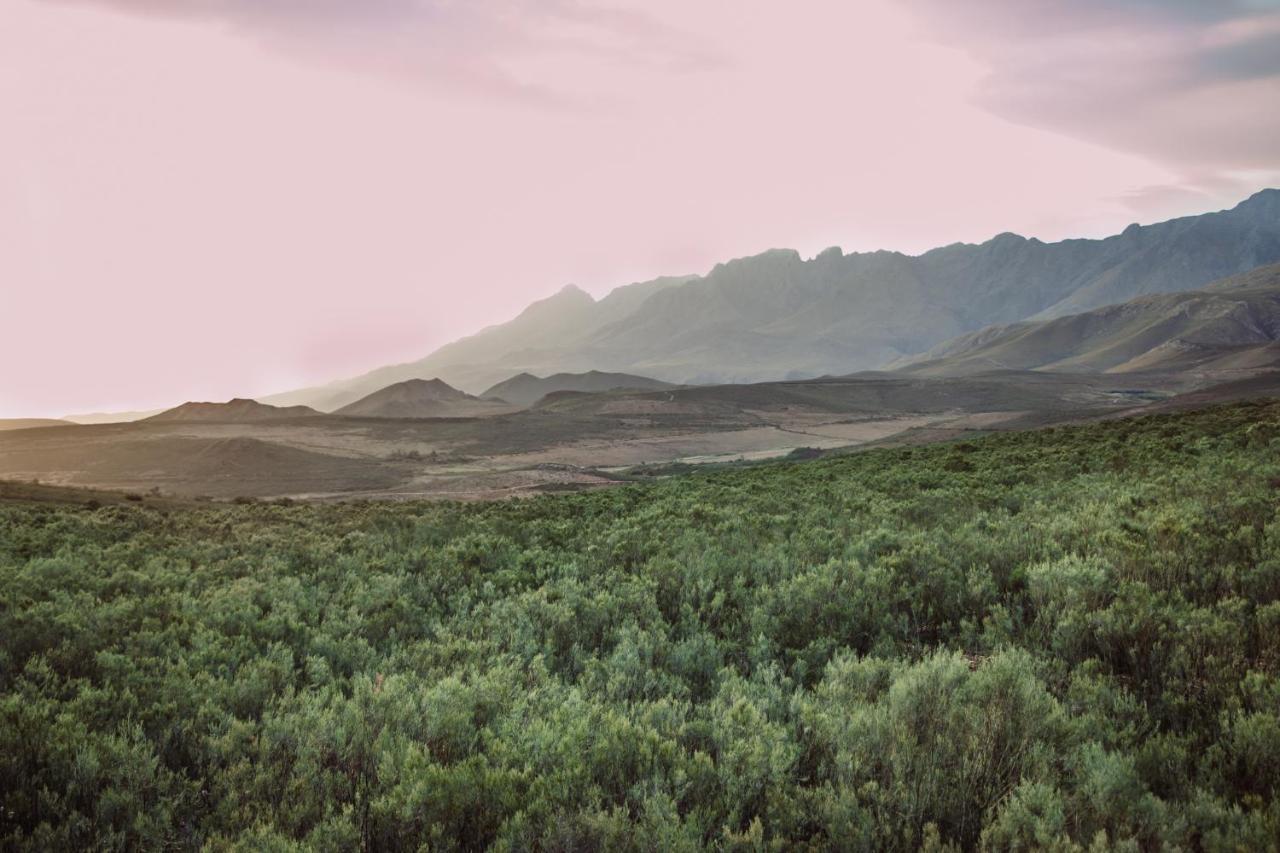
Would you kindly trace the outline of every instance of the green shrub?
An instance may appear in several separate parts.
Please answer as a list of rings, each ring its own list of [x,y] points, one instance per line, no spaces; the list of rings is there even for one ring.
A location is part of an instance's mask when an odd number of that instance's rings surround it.
[[[773,849],[931,850],[1274,849],[1280,827],[1280,455],[1275,452],[1280,403],[1255,403],[927,446],[725,469],[596,492],[491,504],[430,503],[317,505],[241,500],[154,512],[137,495],[115,507],[0,503],[0,848],[279,850]]]

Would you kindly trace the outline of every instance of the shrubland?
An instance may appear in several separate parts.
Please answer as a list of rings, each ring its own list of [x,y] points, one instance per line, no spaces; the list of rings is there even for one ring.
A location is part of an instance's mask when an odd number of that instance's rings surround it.
[[[1280,403],[1266,402],[676,477],[592,493],[485,504],[214,505],[191,507],[0,504],[0,845],[28,849],[397,850],[993,849],[1024,850],[1276,849],[1280,820]]]

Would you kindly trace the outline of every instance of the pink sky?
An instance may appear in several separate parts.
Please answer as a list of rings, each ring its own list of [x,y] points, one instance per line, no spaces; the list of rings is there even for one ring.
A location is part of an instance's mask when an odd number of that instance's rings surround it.
[[[619,284],[664,274],[706,271],[714,262],[775,247],[918,250],[1010,230],[1047,239],[1110,234],[1128,224],[1227,206],[1276,179],[1276,70],[1246,60],[1280,30],[1274,13],[1154,18],[1141,2],[1121,18],[1082,10],[1075,37],[1047,17],[999,17],[1002,0],[982,0],[994,15],[958,23],[939,2],[700,0],[498,2],[217,0],[196,5],[128,0],[5,0],[0,15],[0,417],[159,407],[187,400],[256,396],[417,358],[572,282],[599,296]],[[1102,79],[1107,63],[1081,46],[1129,35],[1115,88]],[[1200,128],[1218,116],[1238,130],[1221,141]],[[1093,80],[1062,70],[1087,55]]]

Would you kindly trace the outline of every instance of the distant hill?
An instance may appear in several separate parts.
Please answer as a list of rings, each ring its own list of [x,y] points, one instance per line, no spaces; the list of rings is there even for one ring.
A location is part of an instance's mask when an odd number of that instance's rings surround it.
[[[305,406],[281,407],[263,404],[250,399],[236,398],[224,403],[202,402],[189,402],[144,419],[147,422],[229,422],[246,423],[316,416],[322,413]]]
[[[442,347],[422,360],[267,399],[280,404],[304,403],[328,410],[398,380],[436,376],[473,393],[521,371],[539,374],[593,370],[633,373],[681,384],[741,383],[844,374],[880,366],[929,350],[942,342],[991,325],[1060,317],[1143,296],[1188,290],[1280,260],[1280,191],[1268,188],[1228,210],[1143,226],[1134,224],[1113,237],[1047,243],[1006,232],[978,245],[955,244],[914,256],[888,251],[846,254],[834,247],[806,261],[794,250],[777,250],[720,264],[704,276],[661,279],[618,289],[599,301],[573,287],[534,304],[510,322]]]
[[[425,380],[415,379],[392,384],[337,410],[335,414],[344,416],[390,418],[468,417],[509,412],[512,408],[499,401],[483,400],[458,390],[438,379]]]
[[[162,413],[164,408],[144,411],[100,412],[81,414],[75,414],[65,415],[63,419],[72,423],[84,425],[91,425],[115,423],[125,423],[143,420]]]
[[[69,426],[74,425],[71,421],[56,419],[26,418],[24,419],[0,419],[0,431],[4,431],[46,427]]]
[[[596,393],[622,389],[631,390],[658,390],[677,387],[672,384],[646,377],[622,373],[608,373],[597,371],[588,371],[584,373],[559,373],[543,378],[527,373],[522,373],[489,388],[481,396],[487,398],[498,398],[517,405],[532,405],[548,394],[565,391]]]
[[[396,483],[399,476],[379,460],[311,451],[249,436],[221,437],[196,437],[132,432],[139,426],[113,431],[111,426],[100,425],[74,430],[49,431],[53,437],[21,444],[0,444],[0,467],[9,477],[20,471],[24,480],[57,470],[59,482],[122,489],[160,488],[167,494],[226,497],[310,493],[338,493],[358,489],[379,489]],[[62,433],[86,433],[87,439],[61,438]]]
[[[955,375],[981,373],[995,369],[1032,369],[1065,372],[1208,371],[1231,372],[1280,367],[1280,264],[1274,264],[1217,282],[1201,290],[1144,297],[1056,319],[990,327],[949,341],[912,360],[896,365],[902,370],[924,375]]]

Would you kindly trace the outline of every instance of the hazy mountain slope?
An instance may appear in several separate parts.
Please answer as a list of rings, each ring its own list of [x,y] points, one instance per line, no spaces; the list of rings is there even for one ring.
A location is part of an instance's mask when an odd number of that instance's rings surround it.
[[[551,297],[533,303],[512,321],[488,328],[478,333],[442,347],[417,365],[434,364],[487,366],[512,361],[519,363],[538,360],[544,352],[557,351],[586,339],[601,328],[627,317],[655,293],[695,280],[694,276],[660,278],[617,288],[598,301],[574,285],[567,286]]]
[[[324,409],[339,395],[368,390],[411,376],[437,376],[473,392],[514,373],[596,370],[636,373],[676,383],[746,382],[853,372],[926,351],[940,342],[990,325],[1061,316],[1144,295],[1191,289],[1280,259],[1280,190],[1263,190],[1232,209],[1145,226],[1134,225],[1112,238],[1049,243],[1005,233],[979,245],[953,244],[914,257],[891,251],[845,255],[833,248],[806,262],[793,250],[776,250],[722,264],[703,277],[633,286],[597,302],[572,287],[531,306],[515,320],[448,345],[419,362],[384,369],[343,383],[270,398],[274,402],[311,402]]]
[[[200,402],[189,402],[144,419],[149,422],[228,422],[245,423],[316,416],[321,413],[305,406],[280,407],[268,405],[249,399],[237,398],[224,403]]]
[[[598,301],[574,285],[567,286],[552,296],[531,304],[515,318],[444,346],[425,358],[415,362],[384,367],[359,376],[312,388],[265,397],[266,401],[277,405],[308,404],[324,411],[334,411],[388,385],[409,379],[441,377],[452,384],[478,391],[516,373],[547,363],[563,365],[563,349],[590,336],[602,327],[628,316],[651,295],[693,280],[696,276],[668,276],[617,288]]]
[[[963,328],[945,311],[929,310],[929,299],[908,257],[887,252],[845,256],[832,249],[807,262],[792,250],[774,250],[761,255],[720,264],[700,281],[655,295],[628,318],[603,329],[584,347],[585,360],[605,368],[634,370],[663,379],[682,382],[740,382],[808,376],[874,366],[900,354],[905,346],[946,337]]]
[[[465,417],[510,411],[511,407],[492,401],[482,400],[458,390],[438,379],[412,379],[390,385],[338,410],[335,414],[356,417],[407,418],[451,417]]]
[[[45,427],[69,426],[73,423],[68,420],[36,418],[19,418],[17,419],[0,419],[0,431],[6,431]]]
[[[565,391],[595,393],[621,389],[636,390],[657,390],[674,387],[670,383],[631,374],[590,371],[583,373],[561,373],[542,378],[524,372],[489,388],[481,396],[487,398],[498,398],[517,405],[531,405],[548,394]]]
[[[164,409],[141,411],[103,412],[64,415],[63,420],[82,425],[90,425],[133,422],[145,419],[164,412]]]
[[[1135,298],[1129,301],[1055,319],[989,327],[945,343],[899,366],[901,370],[930,375],[959,375],[999,369],[1036,369],[1072,372],[1205,369],[1242,370],[1278,365],[1276,340],[1280,340],[1280,264],[1273,264],[1214,284],[1202,290]]]
[[[1280,190],[1271,189],[1260,192],[1230,210],[1204,216],[1186,217],[1149,228],[1131,226],[1121,235],[1104,242],[1121,257],[1111,260],[1091,281],[1076,288],[1072,294],[1041,312],[1041,317],[1060,316],[1133,298],[1137,295],[1193,289],[1212,281],[1280,261]]]

